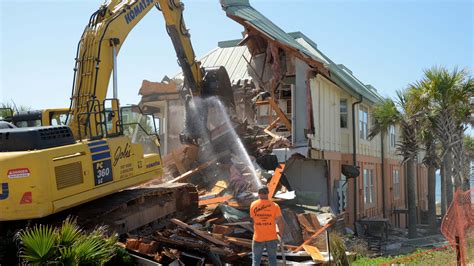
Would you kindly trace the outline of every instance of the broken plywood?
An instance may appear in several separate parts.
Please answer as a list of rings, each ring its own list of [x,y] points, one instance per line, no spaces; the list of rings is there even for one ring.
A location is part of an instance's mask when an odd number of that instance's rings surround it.
[[[297,218],[301,228],[302,234],[304,240],[307,240],[322,227],[319,222],[317,215],[314,213],[305,213],[301,214],[297,214]],[[325,251],[327,250],[326,238],[325,234],[321,234],[312,241],[311,244],[316,247],[320,250]]]
[[[309,254],[310,254],[314,262],[315,261],[325,261],[324,257],[322,255],[318,249],[318,248],[313,246],[307,245],[303,245],[304,250]]]
[[[333,223],[331,222],[317,230],[309,239],[305,240],[303,244],[297,247],[299,248],[295,249],[295,252],[302,251],[300,250],[304,249],[304,245],[308,245],[309,244],[320,235],[324,232],[330,227],[331,227]]]
[[[298,245],[303,242],[302,236],[297,217],[295,212],[290,209],[286,208],[287,209],[282,209],[282,214],[284,221],[284,229],[285,227],[284,233],[282,237],[283,242],[293,245]]]
[[[139,94],[143,96],[147,96],[156,94],[165,93],[169,94],[170,93],[174,93],[178,94],[178,85],[174,80],[170,80],[162,82],[151,82],[147,80],[143,80],[142,85],[139,91]]]

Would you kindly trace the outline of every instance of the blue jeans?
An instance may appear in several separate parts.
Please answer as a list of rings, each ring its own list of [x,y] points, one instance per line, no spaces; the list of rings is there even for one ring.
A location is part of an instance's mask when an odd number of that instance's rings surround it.
[[[269,265],[272,266],[276,266],[277,264],[277,250],[278,240],[273,240],[269,241],[261,242],[253,241],[252,244],[252,266],[259,266],[260,264],[262,255],[264,248],[266,248],[268,255],[269,261]]]

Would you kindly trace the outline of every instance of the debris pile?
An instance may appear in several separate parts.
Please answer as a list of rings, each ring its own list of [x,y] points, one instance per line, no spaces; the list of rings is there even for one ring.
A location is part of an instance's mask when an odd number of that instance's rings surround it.
[[[203,162],[199,160],[200,156],[208,146],[183,145],[163,158],[166,169],[166,183],[189,182],[197,185],[199,196],[199,208],[196,215],[178,219],[174,218],[152,230],[138,231],[129,234],[122,244],[130,252],[136,255],[162,264],[179,263],[184,264],[209,263],[220,265],[226,263],[250,263],[253,231],[253,226],[249,214],[250,203],[256,199],[254,178],[251,167],[244,163],[241,157],[233,153],[232,149],[219,151],[211,160]],[[265,184],[269,187],[270,197],[281,206],[286,229],[281,237],[285,252],[279,256],[285,255],[286,261],[313,261],[320,262],[329,261],[326,231],[344,218],[334,216],[330,207],[321,207],[309,211],[297,199],[297,193],[289,190],[290,182],[284,173],[285,164],[280,165],[274,155],[260,155],[257,160],[252,156],[251,162],[257,173],[258,183]],[[213,150],[220,150],[215,145]],[[258,149],[252,154],[258,154]]]
[[[174,218],[162,229],[146,235],[130,235],[122,244],[132,253],[163,264],[169,264],[176,261],[185,265],[198,263],[199,261],[219,265],[226,263],[248,263],[251,257],[252,235],[253,228],[247,211],[229,206],[227,203],[211,204],[204,207],[201,215],[193,218],[186,222]],[[287,228],[282,238],[286,260],[305,261],[311,260],[323,262],[328,260],[326,230],[334,224],[335,217],[322,225],[317,214],[313,213],[297,213],[286,206],[282,211]]]

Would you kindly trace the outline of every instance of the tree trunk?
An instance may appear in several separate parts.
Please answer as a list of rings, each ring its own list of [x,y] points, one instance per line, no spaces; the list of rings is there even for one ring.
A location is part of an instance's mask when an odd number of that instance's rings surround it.
[[[445,179],[446,191],[446,208],[450,208],[449,207],[453,199],[453,187],[452,172],[453,174],[452,167],[452,151],[448,150],[445,155],[443,159],[443,167],[445,175],[444,174]]]
[[[452,164],[452,172],[454,183],[455,191],[459,188],[463,188],[465,177],[466,179],[465,172],[466,156],[465,152],[464,141],[464,130],[465,130],[464,126],[458,127],[458,129],[454,137],[457,142],[453,147],[452,150],[453,159]]]
[[[441,217],[444,217],[446,213],[446,187],[444,166],[442,165],[441,164],[440,172],[441,198]]]
[[[407,173],[406,177],[407,181],[408,211],[408,238],[415,238],[417,235],[416,226],[417,226],[416,203],[416,186],[415,177],[416,179],[415,159],[411,159],[407,161]]]
[[[435,198],[436,192],[436,167],[432,165],[428,166],[428,220],[430,228],[431,233],[436,233],[437,231],[437,227],[436,206],[436,196]]]

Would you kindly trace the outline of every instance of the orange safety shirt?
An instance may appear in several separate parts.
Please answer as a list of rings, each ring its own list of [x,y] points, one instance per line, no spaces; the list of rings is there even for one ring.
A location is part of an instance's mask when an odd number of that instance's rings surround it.
[[[253,240],[260,242],[275,240],[277,239],[276,224],[276,218],[281,216],[281,210],[279,206],[275,203],[269,200],[262,200],[260,199],[253,202],[250,207],[250,215],[253,219],[254,225],[254,231]]]

